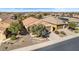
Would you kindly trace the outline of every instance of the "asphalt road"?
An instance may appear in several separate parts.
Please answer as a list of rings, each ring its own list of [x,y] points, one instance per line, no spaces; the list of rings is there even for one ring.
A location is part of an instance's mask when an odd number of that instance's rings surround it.
[[[79,51],[79,37],[78,37],[76,38],[75,38],[62,42],[52,45],[42,48],[34,50],[35,51]]]

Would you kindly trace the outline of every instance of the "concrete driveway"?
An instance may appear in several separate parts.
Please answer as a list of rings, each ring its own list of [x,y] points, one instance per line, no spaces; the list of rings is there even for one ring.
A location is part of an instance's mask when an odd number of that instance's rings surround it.
[[[56,39],[57,40],[62,38],[57,34],[56,34],[53,32],[51,32],[48,39],[51,40],[55,40]]]

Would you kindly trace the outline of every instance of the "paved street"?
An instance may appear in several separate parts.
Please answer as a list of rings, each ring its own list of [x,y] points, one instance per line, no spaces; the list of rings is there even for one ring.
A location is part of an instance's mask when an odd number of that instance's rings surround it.
[[[36,51],[79,51],[79,37],[75,38],[73,38],[73,39],[62,42],[52,45],[42,48],[34,50]]]

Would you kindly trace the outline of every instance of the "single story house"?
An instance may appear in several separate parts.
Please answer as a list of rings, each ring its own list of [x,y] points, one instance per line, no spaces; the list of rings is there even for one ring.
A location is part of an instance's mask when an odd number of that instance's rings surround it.
[[[73,14],[72,16],[75,18],[79,18],[79,14]]]
[[[47,17],[43,19],[38,19],[31,17],[28,18],[23,20],[24,21],[22,21],[25,27],[27,28],[32,25],[35,24],[42,24],[46,26],[49,31],[56,31],[58,29],[62,29],[66,27],[65,25],[66,25],[63,21],[57,18],[55,18],[51,16]]]

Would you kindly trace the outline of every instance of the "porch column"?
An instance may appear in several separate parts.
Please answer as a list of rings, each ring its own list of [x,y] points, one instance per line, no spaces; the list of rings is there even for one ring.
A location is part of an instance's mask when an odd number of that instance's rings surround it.
[[[53,27],[51,25],[51,33],[53,31]]]

